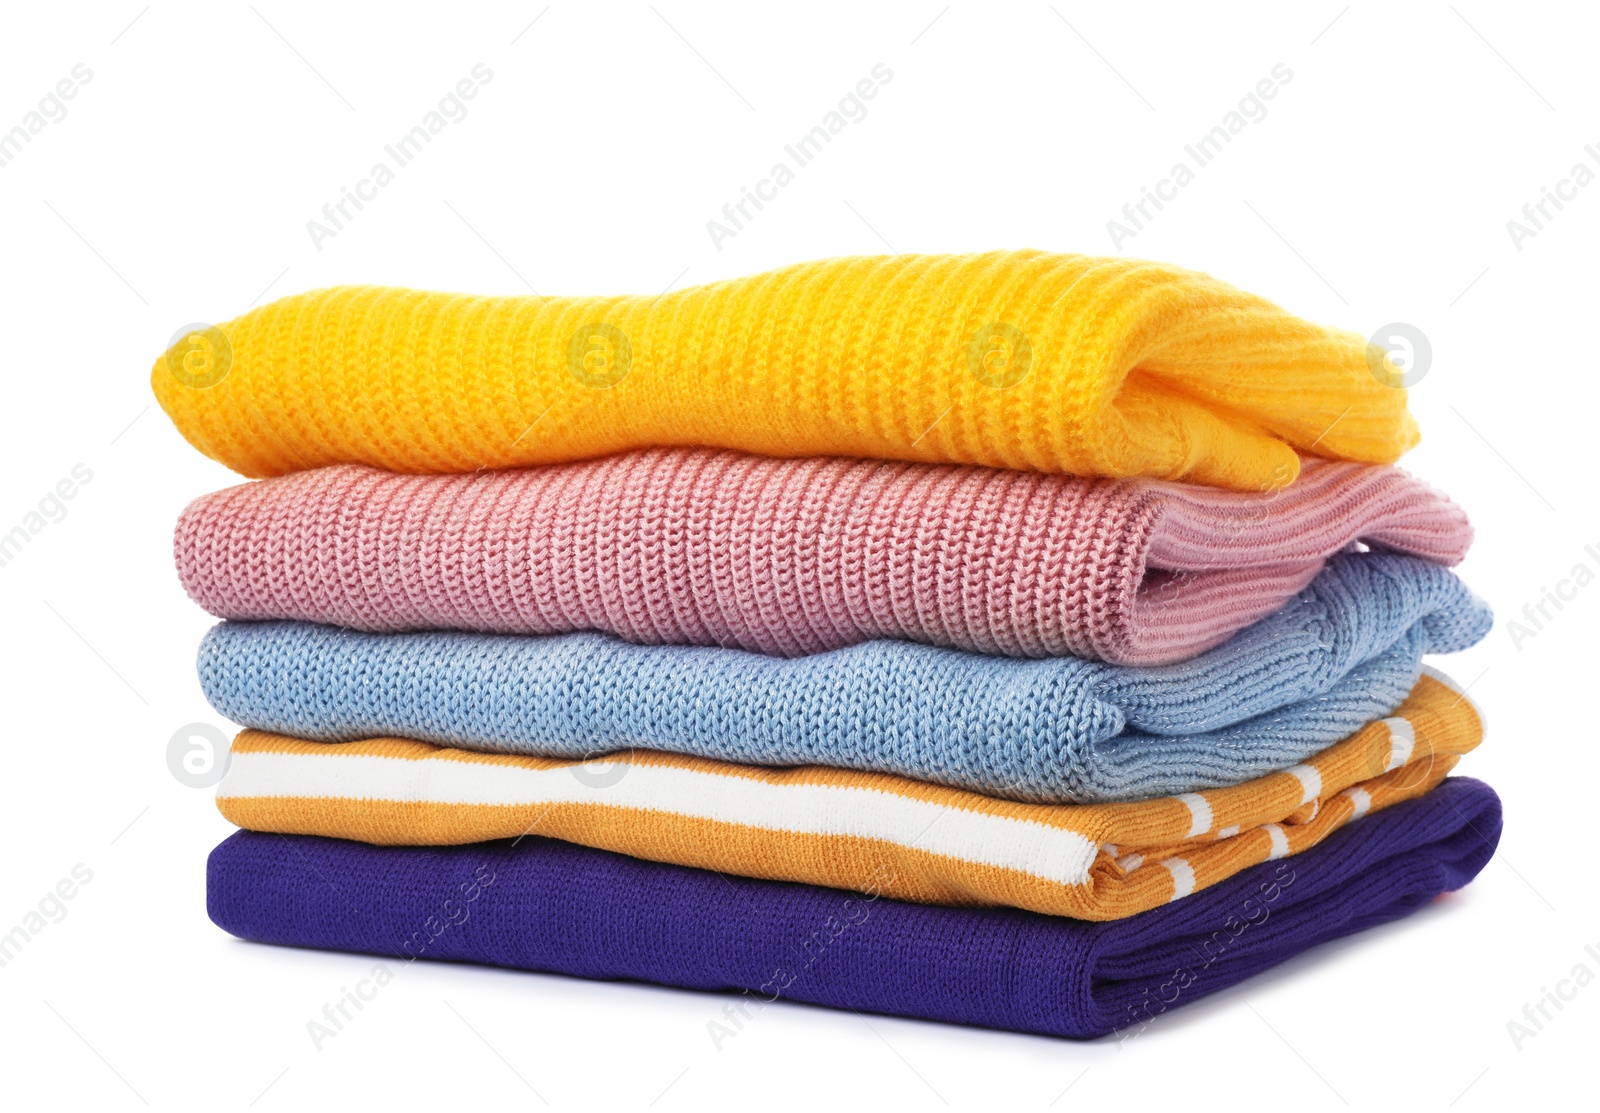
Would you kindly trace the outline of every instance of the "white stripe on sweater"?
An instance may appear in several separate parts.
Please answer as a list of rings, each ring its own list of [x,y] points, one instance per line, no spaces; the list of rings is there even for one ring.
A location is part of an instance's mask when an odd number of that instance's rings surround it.
[[[1322,781],[1320,772],[1314,767],[1306,764],[1300,764],[1289,768],[1285,771],[1298,779],[1302,787],[1302,794],[1301,805],[1312,802],[1318,798],[1322,791]]]
[[[864,788],[811,784],[782,784],[657,764],[628,765],[619,781],[595,785],[583,784],[565,766],[542,770],[506,765],[444,760],[413,760],[370,755],[325,755],[255,751],[233,753],[228,771],[218,788],[218,797],[297,797],[493,806],[581,804],[654,811],[798,834],[876,839],[977,864],[1015,870],[1061,884],[1084,885],[1097,854],[1098,844],[1079,833],[1028,821],[980,813]]]
[[[1273,823],[1264,825],[1263,829],[1269,835],[1270,847],[1267,860],[1276,860],[1285,857],[1289,852],[1288,842],[1286,833],[1281,825]]]
[[[1422,673],[1440,683],[1458,695],[1477,715],[1482,733],[1479,744],[1487,738],[1487,719],[1480,705],[1470,697],[1466,689],[1442,671],[1424,663]]]
[[[1173,857],[1163,860],[1161,864],[1172,874],[1174,888],[1170,900],[1175,901],[1192,894],[1196,886],[1196,879],[1192,866],[1182,857]]]
[[[1387,762],[1386,771],[1391,771],[1409,762],[1416,743],[1416,736],[1412,724],[1404,718],[1396,716],[1382,720],[1390,734],[1390,755]]]
[[[1213,814],[1211,806],[1205,797],[1198,793],[1186,792],[1179,794],[1175,797],[1186,805],[1191,815],[1191,826],[1186,837],[1196,838],[1210,831],[1213,821]]]

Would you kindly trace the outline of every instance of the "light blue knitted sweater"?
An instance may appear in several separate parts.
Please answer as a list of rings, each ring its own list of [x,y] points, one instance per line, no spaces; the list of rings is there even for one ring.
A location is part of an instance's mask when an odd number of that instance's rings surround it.
[[[1489,610],[1448,570],[1414,558],[1378,552],[1338,555],[1292,603],[1221,645],[1185,663],[1139,670],[1069,657],[1022,661],[885,639],[792,660],[721,648],[634,645],[599,633],[532,637],[461,633],[371,634],[294,622],[222,622],[206,636],[198,657],[204,694],[221,714],[247,726],[315,740],[338,741],[389,735],[484,751],[584,757],[633,748],[672,751],[762,765],[820,764],[893,773],[1029,802],[1129,800],[1231,784],[1292,765],[1399,706],[1418,678],[1423,653],[1460,651],[1484,637],[1492,622]]]

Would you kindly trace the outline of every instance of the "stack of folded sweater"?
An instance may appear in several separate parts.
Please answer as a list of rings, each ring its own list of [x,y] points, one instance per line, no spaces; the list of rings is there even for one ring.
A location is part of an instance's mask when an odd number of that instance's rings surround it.
[[[1487,633],[1490,613],[1449,570],[1471,541],[1466,517],[1443,496],[1389,464],[1417,438],[1402,392],[1381,381],[1360,338],[1312,325],[1205,275],[1125,259],[1010,253],[830,260],[651,298],[472,297],[353,286],[294,296],[183,338],[152,373],[160,403],[196,448],[257,481],[200,498],[180,518],[175,551],[184,587],[221,622],[200,647],[200,680],[215,709],[241,725],[217,803],[242,830],[211,853],[209,913],[228,932],[270,942],[619,978],[1077,1037],[1129,1029],[1324,941],[1408,914],[1481,870],[1499,835],[1499,800],[1479,781],[1445,777],[1484,730],[1476,706],[1423,656],[1466,649]]]

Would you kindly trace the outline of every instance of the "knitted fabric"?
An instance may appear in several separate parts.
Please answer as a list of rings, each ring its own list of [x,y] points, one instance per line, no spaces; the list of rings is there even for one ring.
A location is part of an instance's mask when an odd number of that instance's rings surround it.
[[[650,297],[482,297],[371,287],[338,287],[284,298],[218,327],[185,335],[152,369],[152,389],[182,434],[207,455],[253,478],[338,463],[363,463],[403,473],[458,472],[575,460],[649,446],[700,444],[778,456],[831,455],[976,464],[1083,475],[1147,475],[1249,490],[1271,490],[1295,478],[1298,448],[1337,458],[1389,464],[1418,440],[1404,391],[1385,384],[1394,368],[1373,363],[1362,337],[1317,326],[1201,273],[1140,261],[1016,251],[960,256],[900,256],[833,259]]]
[[[459,476],[402,476],[358,466],[333,467],[230,488],[196,499],[178,521],[174,547],[182,583],[198,604],[224,619],[300,619],[377,632],[441,629],[538,635],[597,629],[636,642],[730,646],[783,657],[815,653],[876,638],[898,638],[1007,656],[1078,656],[1134,666],[1189,658],[1279,607],[1310,581],[1328,556],[1356,541],[1453,565],[1464,556],[1472,534],[1464,514],[1442,495],[1398,469],[1306,459],[1298,481],[1276,493],[1244,493],[1150,480],[1095,480],[984,468],[820,458],[785,460],[703,449],[655,449],[571,465]]]
[[[1096,924],[1011,910],[927,907],[863,893],[721,876],[536,838],[447,848],[381,848],[337,840],[237,832],[213,851],[207,865],[207,906],[213,922],[230,933],[260,942],[357,952],[405,961],[417,958],[480,963],[599,979],[630,979],[699,990],[745,992],[738,1009],[747,1017],[778,1000],[1085,1039],[1118,1030],[1129,1039],[1162,1013],[1204,997],[1332,939],[1407,915],[1476,876],[1495,849],[1501,829],[1500,803],[1486,784],[1453,777],[1426,795],[1351,825],[1292,860],[1260,864],[1182,901],[1113,923]]]
[[[1047,805],[1016,803],[894,776],[812,767],[773,769],[640,751],[618,756],[604,773],[572,760],[484,754],[392,739],[330,745],[247,731],[235,739],[216,801],[227,820],[252,830],[329,836],[390,845],[446,845],[538,834],[649,859],[742,875],[861,890],[872,888],[897,899],[957,905],[998,904],[1094,920],[1124,918],[1214,884],[1250,866],[1308,849],[1354,818],[1426,792],[1482,737],[1482,723],[1474,706],[1447,681],[1429,674],[1392,718],[1371,724],[1298,766],[1244,784],[1136,803]]]
[[[223,623],[207,634],[198,656],[202,689],[217,711],[241,725],[319,741],[347,741],[390,735],[480,751],[576,757],[637,747],[764,765],[816,764],[890,773],[1009,798],[1045,802],[1129,799],[1227,785],[1289,766],[1396,708],[1418,679],[1423,653],[1464,650],[1488,632],[1491,614],[1450,571],[1414,558],[1383,554],[1341,554],[1286,608],[1195,659],[1153,669],[1114,667],[1068,657],[1018,661],[895,641],[879,641],[789,660],[717,648],[635,645],[594,633],[535,637],[446,633],[380,635],[300,623]]]

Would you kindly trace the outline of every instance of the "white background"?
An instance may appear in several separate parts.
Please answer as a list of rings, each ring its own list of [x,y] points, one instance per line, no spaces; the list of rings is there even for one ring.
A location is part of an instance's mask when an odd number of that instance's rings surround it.
[[[124,1108],[460,1107],[472,1102],[629,1107],[1096,1107],[1160,1103],[1487,1109],[1591,1096],[1600,985],[1588,987],[1518,1051],[1506,1023],[1600,944],[1595,878],[1597,586],[1588,586],[1533,638],[1514,645],[1507,623],[1581,561],[1600,571],[1594,459],[1597,182],[1517,248],[1505,225],[1600,147],[1594,16],[1575,7],[1448,5],[1179,6],[862,4],[583,6],[345,10],[325,3],[183,4],[133,1],[99,6],[10,5],[0,20],[0,131],[15,125],[79,62],[94,76],[0,174],[0,300],[5,342],[0,532],[11,529],[80,462],[94,478],[0,575],[6,766],[0,785],[0,932],[18,922],[79,862],[94,876],[0,974],[0,1101]],[[650,293],[828,255],[1025,248],[1110,254],[1107,225],[1280,62],[1294,77],[1245,132],[1120,252],[1201,268],[1315,320],[1363,331],[1409,321],[1430,337],[1434,362],[1411,397],[1426,439],[1405,463],[1468,508],[1480,537],[1463,574],[1496,608],[1500,624],[1482,646],[1442,663],[1489,712],[1489,740],[1460,770],[1493,783],[1507,803],[1503,850],[1474,885],[1406,922],[1336,945],[1163,1019],[1131,1044],[1084,1044],[783,1005],[716,1049],[707,1033],[725,999],[664,989],[427,964],[411,966],[337,1038],[315,1051],[305,1026],[373,961],[235,942],[205,918],[204,856],[229,830],[209,798],[169,775],[164,748],[182,724],[221,721],[202,701],[191,662],[209,619],[184,597],[171,566],[170,529],[187,500],[237,479],[188,448],[151,400],[148,369],[181,325],[232,318],[263,299],[339,282],[373,282],[488,293]],[[480,61],[494,77],[456,122],[320,252],[305,227]],[[715,248],[705,226],[880,62],[895,76],[854,123],[738,236]]]

